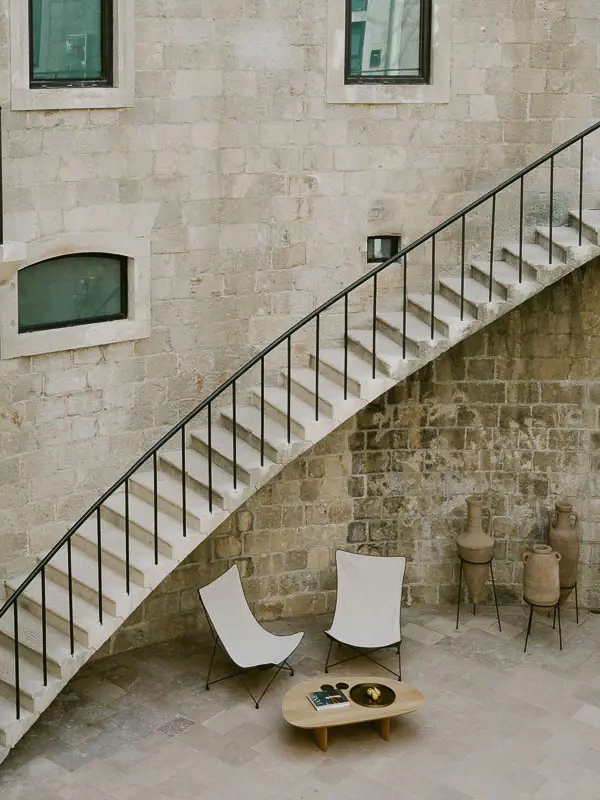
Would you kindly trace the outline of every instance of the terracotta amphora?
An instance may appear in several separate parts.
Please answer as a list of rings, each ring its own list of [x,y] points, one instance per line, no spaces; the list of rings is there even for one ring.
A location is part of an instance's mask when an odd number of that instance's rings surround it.
[[[553,549],[561,554],[561,559],[559,564],[560,586],[560,602],[561,606],[566,602],[577,580],[580,544],[579,521],[579,516],[573,509],[573,505],[566,501],[560,501],[555,503],[555,509],[550,516],[548,538],[548,543]]]
[[[522,557],[524,563],[523,594],[525,600],[535,606],[552,606],[558,604],[560,593],[559,568],[560,554],[547,545],[541,544],[534,544],[531,549],[525,552]]]
[[[471,600],[474,604],[481,601],[485,584],[489,573],[489,564],[493,555],[493,539],[487,532],[489,525],[489,513],[487,509],[483,510],[483,498],[479,495],[473,495],[466,498],[467,508],[467,518],[465,531],[457,539],[458,554],[463,560],[463,571]],[[484,511],[487,512],[488,521],[485,530],[483,526],[483,519]]]

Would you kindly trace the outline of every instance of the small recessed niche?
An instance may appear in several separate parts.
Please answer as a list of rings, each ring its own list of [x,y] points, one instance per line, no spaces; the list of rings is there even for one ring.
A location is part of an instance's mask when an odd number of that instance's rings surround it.
[[[399,235],[384,235],[382,236],[372,236],[367,238],[367,263],[378,263],[383,262],[396,255],[400,251],[401,239]]]

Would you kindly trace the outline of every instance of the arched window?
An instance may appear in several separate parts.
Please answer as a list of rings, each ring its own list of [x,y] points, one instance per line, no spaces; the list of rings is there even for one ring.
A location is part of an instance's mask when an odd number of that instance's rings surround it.
[[[128,313],[127,302],[127,257],[100,253],[78,253],[54,258],[39,262],[24,268],[18,273],[18,328],[20,333],[44,330],[126,318]]]

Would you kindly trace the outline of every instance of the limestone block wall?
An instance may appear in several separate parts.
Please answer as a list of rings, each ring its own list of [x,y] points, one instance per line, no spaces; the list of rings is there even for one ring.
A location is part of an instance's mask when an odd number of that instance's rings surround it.
[[[195,590],[237,562],[243,575],[246,593],[258,617],[268,619],[331,611],[335,601],[335,550],[340,547],[367,553],[406,556],[405,602],[437,605],[455,603],[458,568],[455,540],[466,518],[465,495],[482,492],[491,511],[496,583],[502,603],[521,602],[522,589],[521,551],[532,542],[545,539],[549,512],[558,498],[570,498],[581,517],[580,603],[600,607],[600,424],[600,264],[589,266],[561,281],[444,355],[382,397],[282,472],[169,577],[109,644],[114,649],[129,648],[149,641],[198,631],[205,625]]]
[[[317,0],[214,0],[135,3],[136,105],[127,109],[11,112],[8,0],[0,0],[0,99],[4,142],[5,228],[7,238],[35,244],[61,234],[119,230],[151,242],[152,332],[147,340],[0,361],[0,575],[24,571],[36,553],[47,549],[130,462],[252,353],[365,269],[365,241],[368,234],[395,232],[409,241],[516,169],[599,117],[598,14],[593,0],[560,3],[531,0],[439,0],[451,7],[451,23],[443,33],[451,50],[450,102],[418,105],[326,104],[327,3]],[[324,469],[323,455],[303,460],[307,472],[291,482],[306,494],[321,486],[322,478],[307,471]],[[528,223],[547,192],[546,184],[527,183]],[[487,241],[487,211],[468,228],[469,243]],[[455,246],[440,237],[438,252],[441,270],[455,262]],[[349,498],[331,523],[342,540],[353,500]],[[566,191],[574,169],[557,165],[556,192]],[[585,190],[593,194],[596,164],[589,151]],[[257,500],[253,534],[259,542],[261,517]],[[416,281],[422,272],[416,258],[410,266]],[[358,294],[353,309],[371,302]],[[298,336],[295,355],[302,356],[303,340]],[[498,222],[501,227],[505,206],[498,204]],[[322,519],[313,518],[315,539]]]

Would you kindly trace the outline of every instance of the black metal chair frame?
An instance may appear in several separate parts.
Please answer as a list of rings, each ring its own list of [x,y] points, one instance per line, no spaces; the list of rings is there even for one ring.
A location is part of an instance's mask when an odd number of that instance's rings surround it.
[[[222,643],[215,629],[199,593],[200,601],[204,610],[209,627],[214,643],[208,672],[205,687],[208,692],[211,686],[222,681],[236,677],[240,677],[240,682],[254,703],[256,709],[259,709],[260,702],[282,669],[287,669],[290,673],[290,677],[294,675],[294,670],[288,663],[287,658],[282,662],[278,664],[268,664],[258,665],[247,668],[242,668],[238,671],[211,681],[210,679],[216,654],[218,648],[229,661],[237,666],[236,662],[231,657]],[[251,671],[271,666],[275,668],[275,672],[258,698],[255,697],[246,684],[242,676],[250,673]]]
[[[368,659],[393,675],[398,681],[402,681],[401,662],[401,640],[397,642],[370,649],[357,647],[348,643],[339,641],[329,634],[325,632],[330,640],[324,673],[328,674],[329,669],[357,658],[364,657]],[[382,649],[396,647],[398,656],[398,674],[394,671],[370,656],[370,654]],[[356,655],[354,655],[331,664],[330,665],[329,660],[334,642],[339,646],[342,645],[357,651]]]
[[[563,647],[562,642],[561,618],[560,611],[560,605],[558,602],[553,605],[543,605],[531,602],[524,597],[524,601],[530,606],[530,610],[527,630],[524,648],[524,652],[526,652],[529,637],[532,625],[533,613],[535,607],[548,609],[552,608],[554,609],[553,630],[556,626],[556,617],[558,617],[559,647],[562,652]]]
[[[497,597],[494,576],[492,563],[493,559],[491,559],[487,562],[472,562],[462,558],[459,555],[460,563],[458,589],[456,623],[456,630],[458,630],[459,624],[461,592],[462,587],[463,565],[466,564],[475,564],[482,566],[489,564],[495,608],[499,630],[500,632],[502,631]],[[473,615],[476,616],[476,603],[473,603]]]

